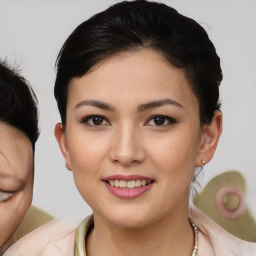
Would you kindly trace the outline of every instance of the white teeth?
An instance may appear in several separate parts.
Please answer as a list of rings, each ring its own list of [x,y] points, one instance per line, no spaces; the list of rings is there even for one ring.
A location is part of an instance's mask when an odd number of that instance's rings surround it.
[[[136,187],[140,187],[142,184],[141,180],[136,180],[135,185]]]
[[[134,188],[135,186],[135,180],[130,180],[132,181],[128,181],[128,188]]]
[[[120,184],[119,180],[115,180],[114,182],[114,186],[118,188],[119,187],[121,186],[118,184]]]
[[[7,199],[11,198],[14,194],[15,193],[5,192],[0,191],[0,202],[6,201]]]
[[[127,186],[127,181],[121,180],[120,179],[120,183],[118,184],[120,184],[120,188],[126,188]]]
[[[126,188],[130,189],[137,188],[143,186],[144,186],[150,183],[145,180],[132,180],[128,181],[122,180],[110,180],[108,181],[111,186],[118,188],[120,187],[121,188]]]

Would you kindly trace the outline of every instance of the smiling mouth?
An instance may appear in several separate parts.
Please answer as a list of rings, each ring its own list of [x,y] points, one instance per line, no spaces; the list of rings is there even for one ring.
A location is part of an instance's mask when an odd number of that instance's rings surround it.
[[[112,186],[112,187],[124,189],[133,189],[147,186],[155,181],[152,180],[150,180],[148,181],[143,179],[141,180],[128,180],[130,181],[115,179],[113,180],[104,180],[104,182],[105,182]]]
[[[7,201],[9,199],[14,196],[15,193],[11,192],[6,192],[0,191],[0,203],[3,202]]]

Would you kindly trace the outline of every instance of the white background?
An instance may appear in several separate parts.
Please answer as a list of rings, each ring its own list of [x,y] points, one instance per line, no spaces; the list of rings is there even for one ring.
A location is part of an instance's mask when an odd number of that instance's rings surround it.
[[[63,160],[54,137],[54,125],[60,120],[53,94],[55,74],[54,66],[57,55],[64,41],[74,28],[95,13],[104,9],[117,1],[109,0],[92,1],[80,0],[21,0],[0,0],[0,56],[7,59],[11,64],[19,65],[24,76],[29,80],[37,95],[39,100],[41,134],[36,147],[35,182],[33,203],[55,216],[64,218],[76,223],[91,212],[90,208],[84,202],[77,191],[73,181],[72,173],[66,170]],[[221,99],[223,104],[222,109],[224,116],[224,131],[213,161],[204,168],[205,172],[203,185],[212,177],[224,171],[235,169],[243,173],[247,181],[247,199],[254,216],[256,216],[256,206],[255,202],[256,188],[256,80],[255,72],[256,61],[256,0],[168,0],[163,2],[175,8],[181,13],[195,19],[205,28],[216,47],[222,61],[224,80],[221,86]]]

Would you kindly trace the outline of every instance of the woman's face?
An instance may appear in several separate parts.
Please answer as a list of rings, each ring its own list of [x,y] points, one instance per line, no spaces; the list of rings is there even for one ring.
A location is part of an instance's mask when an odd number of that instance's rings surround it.
[[[31,143],[25,134],[17,129],[0,121],[0,217],[0,247],[4,244],[17,228],[23,219],[27,211],[31,204],[33,184],[33,152]]]
[[[57,124],[55,133],[65,158],[67,168],[73,171],[74,180],[81,195],[93,209],[95,216],[121,226],[130,227],[135,227],[148,225],[173,214],[187,214],[187,208],[190,185],[195,166],[201,165],[202,156],[205,141],[199,118],[199,104],[183,72],[170,64],[159,54],[152,50],[140,50],[142,51],[122,53],[104,60],[82,77],[72,79],[69,87],[65,133],[62,132],[61,125]]]

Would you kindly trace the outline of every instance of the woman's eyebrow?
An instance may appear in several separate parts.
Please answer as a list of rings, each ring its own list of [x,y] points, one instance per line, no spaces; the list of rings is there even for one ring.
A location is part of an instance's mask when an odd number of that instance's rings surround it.
[[[147,110],[150,109],[166,105],[172,105],[182,108],[184,108],[181,104],[174,100],[170,99],[165,99],[161,100],[158,100],[143,104],[139,106],[138,107],[138,112],[142,112]]]
[[[76,109],[82,106],[86,106],[87,105],[92,106],[106,110],[110,111],[114,111],[115,109],[114,107],[110,105],[110,104],[95,100],[84,100],[80,102],[75,106],[75,110]]]
[[[181,108],[183,108],[183,106],[181,104],[174,100],[170,99],[165,99],[161,100],[158,100],[149,102],[138,106],[138,112],[142,112],[147,110],[165,105],[172,105],[177,106]],[[78,103],[75,107],[75,109],[76,109],[82,106],[86,106],[87,105],[92,106],[106,110],[111,111],[115,111],[115,108],[109,104],[101,101],[93,100],[82,100],[82,101]]]

